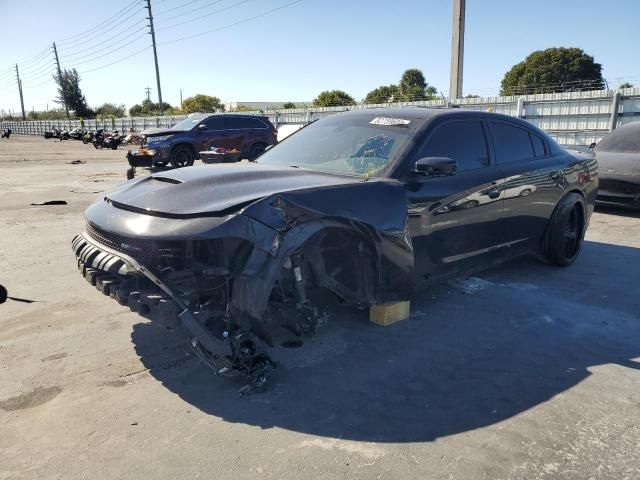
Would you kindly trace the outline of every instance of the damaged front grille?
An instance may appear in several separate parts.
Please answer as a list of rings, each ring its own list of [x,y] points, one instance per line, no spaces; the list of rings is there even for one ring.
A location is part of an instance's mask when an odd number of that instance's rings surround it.
[[[89,222],[86,223],[86,231],[88,236],[105,246],[111,249],[128,255],[135,259],[140,263],[144,265],[150,265],[155,254],[153,242],[146,240],[137,239],[123,236],[102,230]]]

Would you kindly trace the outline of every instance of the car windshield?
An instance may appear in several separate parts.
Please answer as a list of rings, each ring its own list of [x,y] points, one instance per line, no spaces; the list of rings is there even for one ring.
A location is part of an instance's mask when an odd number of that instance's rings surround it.
[[[322,172],[371,177],[382,176],[386,168],[395,161],[411,138],[411,132],[408,127],[409,121],[401,119],[380,117],[373,118],[368,116],[352,116],[348,115],[333,115],[310,125],[263,154],[258,163],[271,165],[292,166]]]
[[[640,129],[634,125],[632,126],[627,126],[614,130],[605,137],[602,140],[596,147],[596,151],[619,153],[640,153]]]
[[[170,129],[175,130],[189,130],[196,126],[200,122],[204,119],[208,117],[208,115],[191,115],[175,125]]]

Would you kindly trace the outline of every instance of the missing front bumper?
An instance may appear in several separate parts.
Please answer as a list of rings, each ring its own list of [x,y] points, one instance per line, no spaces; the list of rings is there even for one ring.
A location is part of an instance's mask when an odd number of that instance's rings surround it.
[[[127,255],[113,250],[89,238],[84,234],[78,234],[72,241],[72,247],[76,256],[78,269],[87,281],[99,291],[144,317],[170,328],[184,327],[191,337],[190,343],[200,358],[218,374],[228,376],[244,376],[248,382],[243,392],[259,389],[265,385],[269,370],[276,365],[261,347],[261,342],[257,341],[251,334],[237,330],[233,332],[223,331],[220,339],[213,334],[196,313],[192,312],[168,286],[146,268]]]

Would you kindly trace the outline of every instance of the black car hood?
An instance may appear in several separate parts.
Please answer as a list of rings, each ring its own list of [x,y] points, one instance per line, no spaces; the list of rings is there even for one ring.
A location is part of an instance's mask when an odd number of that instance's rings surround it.
[[[598,163],[599,173],[602,176],[634,177],[640,181],[640,153],[623,153],[603,151],[596,149],[595,155]]]
[[[190,218],[210,216],[224,216],[234,212],[258,199],[277,193],[308,188],[363,182],[362,178],[320,173],[291,167],[279,167],[249,163],[238,163],[196,167],[189,167],[151,175],[122,184],[119,188],[106,195],[105,200],[118,208],[169,218]]]

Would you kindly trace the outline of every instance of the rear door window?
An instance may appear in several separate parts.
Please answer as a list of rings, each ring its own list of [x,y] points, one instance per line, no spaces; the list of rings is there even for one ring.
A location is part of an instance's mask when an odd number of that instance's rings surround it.
[[[545,143],[543,139],[538,135],[534,133],[531,133],[531,138],[533,142],[535,156],[538,157],[542,157],[542,156],[546,155]]]
[[[247,117],[239,117],[229,116],[226,120],[226,125],[227,129],[237,130],[251,128],[247,122]]]
[[[447,157],[457,161],[458,165],[458,171],[473,170],[489,166],[488,148],[483,126],[481,120],[457,120],[448,122],[437,127],[420,150],[417,158],[430,157]]]
[[[259,129],[263,129],[267,128],[267,125],[261,120],[257,118],[244,118],[246,126],[243,128]]]
[[[220,116],[213,116],[203,122],[203,124],[207,126],[207,130],[224,130],[225,128],[225,121],[224,117]]]
[[[493,138],[497,164],[501,164],[518,161],[521,161],[533,158],[535,155],[531,138],[528,130],[526,129],[500,122],[492,122],[490,124]]]

